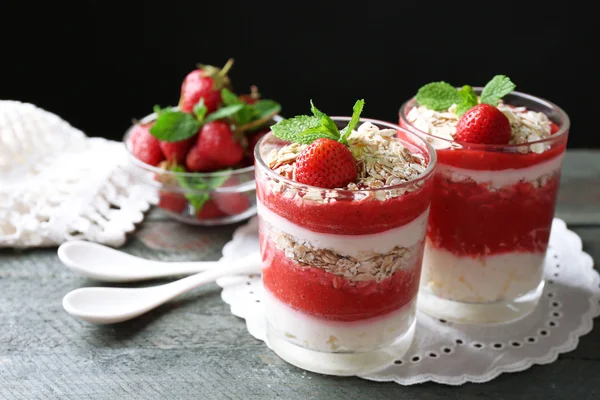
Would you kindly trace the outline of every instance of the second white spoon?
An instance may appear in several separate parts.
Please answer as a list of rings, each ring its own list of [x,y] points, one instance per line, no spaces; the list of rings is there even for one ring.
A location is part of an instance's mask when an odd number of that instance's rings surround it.
[[[108,282],[130,282],[192,274],[217,267],[218,261],[191,262],[167,262],[144,259],[106,246],[91,242],[75,240],[62,244],[58,249],[58,256],[65,266],[78,273],[93,279]]]

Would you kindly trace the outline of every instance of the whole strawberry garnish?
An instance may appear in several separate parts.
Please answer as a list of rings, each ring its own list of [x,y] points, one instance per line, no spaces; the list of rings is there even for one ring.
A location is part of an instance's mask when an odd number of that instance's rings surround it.
[[[187,112],[193,112],[194,107],[202,98],[208,113],[215,112],[222,103],[221,90],[225,87],[230,87],[230,82],[227,74],[233,64],[233,59],[230,59],[223,68],[219,68],[208,65],[200,65],[200,68],[192,71],[186,76],[182,83],[179,104],[180,110]]]
[[[480,104],[471,108],[462,115],[458,122],[454,139],[459,142],[486,144],[508,144],[511,136],[511,127],[508,119],[497,107],[487,104]]]
[[[165,157],[160,148],[159,140],[154,137],[150,132],[150,129],[154,123],[149,123],[147,124],[137,124],[131,129],[130,138],[131,152],[136,158],[149,165],[155,166],[165,159]]]
[[[244,158],[244,150],[241,144],[234,136],[229,124],[221,120],[209,122],[203,125],[200,131],[198,140],[194,146],[190,150],[186,159],[186,165],[190,171],[204,171],[232,167],[239,163]]]
[[[300,153],[296,160],[296,180],[301,183],[324,188],[340,188],[356,180],[357,176],[357,165],[352,154],[347,146],[337,141],[326,138],[319,138],[314,141],[305,149]]]
[[[351,152],[347,146],[347,139],[358,123],[364,104],[364,100],[358,100],[354,106],[352,117],[347,126],[340,131],[334,121],[327,115],[317,109],[311,101],[311,108],[314,116],[299,116],[281,121],[271,127],[274,135],[281,139],[309,145],[296,157],[296,181],[313,186],[331,189],[344,187],[357,179],[358,170],[356,162]]]
[[[183,163],[185,160],[188,152],[194,143],[196,137],[195,136],[179,141],[173,142],[161,141],[159,142],[160,148],[166,159],[171,162],[179,163]]]
[[[461,142],[488,144],[509,144],[511,133],[510,123],[506,116],[496,108],[500,99],[514,90],[516,86],[509,78],[503,75],[496,75],[484,86],[479,97],[471,86],[465,84],[460,90],[445,82],[434,82],[427,84],[420,88],[415,98],[419,104],[433,110],[445,112],[454,105],[456,106],[456,114],[460,117],[456,131],[455,140]]]

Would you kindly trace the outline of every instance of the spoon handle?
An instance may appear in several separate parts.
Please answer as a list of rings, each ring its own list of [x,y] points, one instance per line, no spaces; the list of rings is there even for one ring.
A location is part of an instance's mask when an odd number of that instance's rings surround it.
[[[160,291],[164,293],[164,297],[161,298],[161,302],[168,301],[186,292],[204,284],[211,282],[222,277],[236,275],[254,273],[260,273],[260,256],[258,252],[254,252],[250,254],[232,262],[232,265],[223,264],[217,268],[213,268],[207,271],[186,277],[170,283],[166,284],[160,286]]]

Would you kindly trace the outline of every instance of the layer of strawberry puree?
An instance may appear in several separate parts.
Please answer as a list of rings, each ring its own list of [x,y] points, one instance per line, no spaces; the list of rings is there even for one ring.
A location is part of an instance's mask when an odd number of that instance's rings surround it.
[[[329,320],[342,321],[355,321],[387,314],[400,308],[414,299],[418,290],[421,261],[421,256],[415,263],[414,267],[398,271],[388,278],[380,282],[373,281],[357,282],[355,286],[351,286],[345,278],[329,273],[317,268],[302,268],[294,261],[288,258],[269,241],[261,237],[261,246],[264,269],[262,273],[262,277],[265,288],[282,302],[295,309],[311,315]]]
[[[378,233],[405,225],[422,215],[429,206],[428,201],[433,188],[433,179],[427,179],[421,188],[401,196],[385,200],[371,198],[360,200],[339,200],[329,203],[323,203],[311,201],[297,201],[266,190],[261,182],[257,182],[257,195],[260,201],[270,210],[282,217],[300,226],[316,232],[349,235],[358,235]]]
[[[545,252],[548,242],[560,177],[556,176],[547,181],[545,185],[537,188],[527,182],[522,182],[496,190],[490,191],[486,185],[473,182],[453,182],[443,177],[436,176],[435,189],[432,196],[427,235],[434,247],[443,248],[457,255],[482,256],[510,252]]]

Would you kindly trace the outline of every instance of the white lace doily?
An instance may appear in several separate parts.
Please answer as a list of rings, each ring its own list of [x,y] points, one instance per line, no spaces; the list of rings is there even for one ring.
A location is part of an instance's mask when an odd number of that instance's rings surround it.
[[[505,372],[513,372],[525,370],[535,364],[547,364],[556,360],[559,354],[575,349],[580,337],[592,329],[594,317],[600,315],[600,277],[593,267],[593,259],[582,251],[582,242],[576,234],[568,229],[562,220],[554,218],[549,249],[545,264],[546,284],[542,300],[535,311],[528,316],[514,323],[489,327],[480,327],[469,325],[455,325],[418,313],[416,330],[412,346],[403,358],[375,373],[359,377],[375,381],[393,381],[403,385],[408,385],[430,381],[457,386],[466,382],[486,382]],[[261,299],[263,290],[259,275],[222,278],[216,282],[222,287],[222,299],[230,305],[232,314],[245,319],[249,333],[257,339],[265,341],[266,327]],[[237,229],[232,240],[223,248],[223,258],[232,260],[258,248],[257,220],[255,216],[245,225]]]
[[[143,219],[143,214],[156,200],[156,194],[137,184],[127,170],[126,153],[122,143],[98,138],[90,138],[57,116],[28,103],[13,101],[0,101],[0,247],[40,247],[57,245],[72,239],[82,239],[118,247],[125,242],[127,233],[134,230],[134,225]]]

